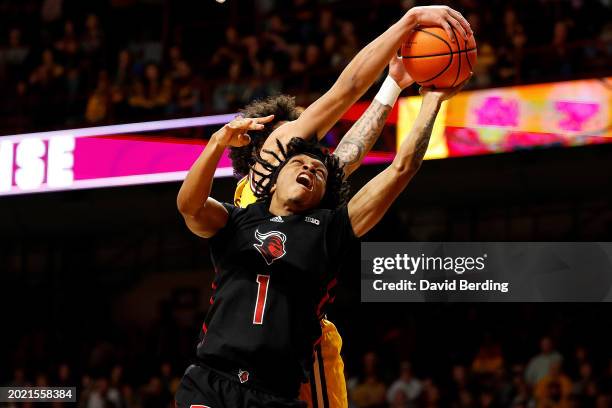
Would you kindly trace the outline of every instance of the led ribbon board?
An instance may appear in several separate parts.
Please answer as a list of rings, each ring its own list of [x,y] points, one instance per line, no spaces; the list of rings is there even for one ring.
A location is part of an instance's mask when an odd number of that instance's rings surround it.
[[[556,146],[567,147],[612,142],[611,118],[612,114],[612,77],[599,79],[583,80],[463,92],[444,104],[437,118],[429,148],[426,157],[430,159],[507,152],[542,147]],[[420,97],[401,98],[398,115],[397,147],[409,132],[420,107]]]
[[[229,122],[235,114],[127,124],[5,136],[0,137],[0,195],[8,195],[99,187],[120,186],[181,180],[203,149],[205,141],[184,141],[177,139],[162,139],[137,135],[142,132],[159,131],[199,126],[219,125]],[[232,174],[229,158],[224,154],[215,176],[228,176]]]

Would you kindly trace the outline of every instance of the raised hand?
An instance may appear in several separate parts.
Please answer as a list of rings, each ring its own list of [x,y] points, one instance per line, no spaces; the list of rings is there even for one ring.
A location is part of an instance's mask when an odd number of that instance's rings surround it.
[[[472,75],[471,76],[458,85],[452,88],[438,88],[434,89],[425,87],[421,87],[419,91],[422,96],[427,97],[434,97],[442,101],[450,99],[460,92],[463,88],[470,80]]]
[[[408,72],[406,71],[400,56],[393,56],[389,63],[389,74],[402,90],[407,88],[415,82]]]
[[[249,118],[237,117],[217,131],[212,136],[219,145],[223,147],[240,147],[250,144],[251,139],[247,132],[250,130],[259,130],[263,129],[265,124],[273,120],[274,115],[269,115],[269,116],[257,118]]]
[[[420,7],[414,7],[406,13],[405,17],[411,19],[419,25],[424,26],[440,26],[445,30],[449,38],[454,42],[455,38],[452,28],[456,30],[458,34],[462,36],[467,40],[473,33],[467,20],[458,11],[446,6],[422,6]]]

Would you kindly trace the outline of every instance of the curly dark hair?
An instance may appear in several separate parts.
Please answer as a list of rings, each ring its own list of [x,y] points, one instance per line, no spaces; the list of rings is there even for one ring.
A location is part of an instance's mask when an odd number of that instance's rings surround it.
[[[241,177],[247,175],[251,166],[255,163],[255,158],[264,142],[280,122],[293,121],[299,117],[299,110],[295,104],[295,98],[287,95],[279,95],[252,102],[238,112],[243,116],[248,118],[263,117],[274,114],[275,116],[273,121],[265,125],[264,129],[257,131],[250,131],[251,143],[242,147],[231,147],[229,155],[236,176]]]
[[[315,137],[313,142],[302,138],[293,137],[289,142],[285,148],[281,142],[277,140],[277,144],[280,155],[275,152],[264,149],[263,151],[271,155],[278,161],[278,165],[274,165],[262,158],[259,152],[255,158],[256,162],[265,168],[270,173],[264,174],[253,169],[254,173],[260,176],[260,179],[254,182],[254,193],[259,201],[270,201],[271,197],[271,189],[275,184],[279,174],[286,163],[293,157],[302,154],[308,155],[322,162],[326,167],[328,174],[325,193],[318,208],[336,209],[347,204],[349,196],[349,186],[348,182],[344,180],[344,174],[343,167],[338,157],[330,153],[329,150],[317,142]]]

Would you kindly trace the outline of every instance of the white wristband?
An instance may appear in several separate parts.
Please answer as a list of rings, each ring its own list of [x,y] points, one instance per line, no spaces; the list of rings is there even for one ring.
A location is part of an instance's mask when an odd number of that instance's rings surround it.
[[[393,107],[402,90],[392,77],[387,76],[380,89],[374,99],[382,104]]]

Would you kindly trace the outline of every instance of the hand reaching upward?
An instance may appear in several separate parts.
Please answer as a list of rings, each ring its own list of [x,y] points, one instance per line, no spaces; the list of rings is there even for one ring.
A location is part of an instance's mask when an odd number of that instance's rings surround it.
[[[241,147],[249,144],[251,140],[247,132],[250,130],[259,130],[263,129],[265,124],[273,120],[274,115],[268,115],[270,116],[255,118],[249,118],[237,117],[213,134],[212,138],[214,138],[219,145],[223,147]]]

